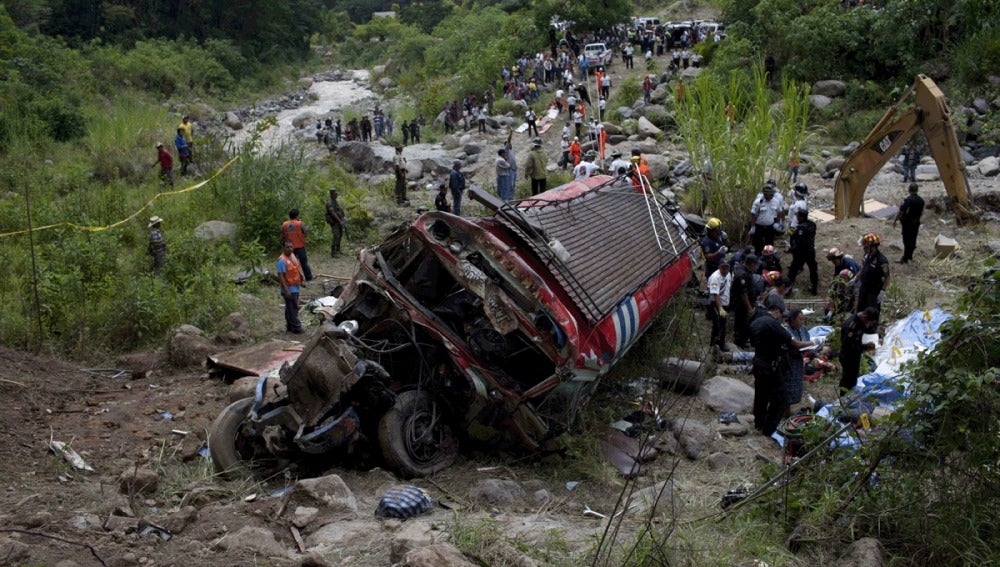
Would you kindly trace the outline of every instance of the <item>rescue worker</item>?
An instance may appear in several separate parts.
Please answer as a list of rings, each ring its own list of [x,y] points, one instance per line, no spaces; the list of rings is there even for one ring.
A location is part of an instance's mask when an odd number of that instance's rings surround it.
[[[569,152],[572,159],[572,163],[574,167],[578,165],[582,158],[582,150],[581,146],[579,142],[579,136],[574,137],[573,141],[570,145]]]
[[[286,324],[286,331],[300,335],[303,331],[298,312],[299,308],[298,304],[300,288],[303,282],[302,269],[298,259],[294,253],[294,243],[286,238],[283,242],[283,252],[277,261],[277,272],[282,295],[285,307],[284,312]]]
[[[759,256],[763,251],[764,246],[774,244],[776,229],[780,221],[784,218],[785,212],[784,202],[782,196],[776,192],[774,186],[769,183],[764,185],[761,192],[756,197],[750,209],[750,233],[755,251]]]
[[[760,257],[760,268],[762,272],[773,271],[782,272],[782,268],[780,256],[778,255],[774,246],[772,245],[765,245],[762,250],[762,254]]]
[[[338,257],[340,254],[342,237],[346,226],[346,217],[343,209],[337,200],[339,195],[337,189],[331,188],[329,191],[329,197],[325,204],[325,219],[331,229],[332,234],[331,249],[331,257]]]
[[[306,281],[310,281],[314,279],[310,268],[308,262],[306,247],[306,236],[308,232],[308,228],[299,218],[299,211],[293,208],[289,212],[289,219],[282,224],[281,234],[283,240],[287,240],[292,242],[294,252],[301,266],[302,272]]]
[[[756,256],[751,255],[744,258],[743,263],[735,265],[732,271],[732,281],[730,293],[730,309],[734,317],[734,343],[741,349],[747,349],[750,336],[750,316],[757,302],[757,294],[753,276],[757,269],[758,263]]]
[[[622,158],[622,154],[618,149],[614,149],[611,153],[612,162],[609,167],[609,174],[618,177],[624,176],[628,171],[630,167],[630,162]]]
[[[525,177],[530,180],[531,186],[531,193],[533,196],[547,191],[547,176],[546,171],[547,161],[547,157],[542,147],[542,142],[541,138],[537,137],[533,141],[533,149],[529,155],[527,163],[525,166]]]
[[[855,287],[852,282],[854,276],[849,269],[844,268],[840,273],[835,276],[830,285],[826,303],[824,307],[825,319],[830,322],[837,320],[839,316],[849,313],[855,302]]]
[[[894,228],[897,222],[901,223],[902,227],[903,255],[897,263],[905,264],[912,260],[924,205],[924,200],[917,194],[919,186],[915,183],[911,183],[908,188],[909,194],[900,204],[898,212],[893,221]]]
[[[149,220],[148,228],[150,232],[147,250],[153,259],[153,271],[154,275],[159,274],[165,263],[165,258],[167,250],[167,245],[161,229],[161,224],[163,219],[157,216],[153,216]]]
[[[851,257],[846,255],[840,248],[835,247],[828,250],[826,257],[833,265],[833,277],[835,277],[845,269],[849,270],[853,277],[859,273],[861,267]]]
[[[842,376],[839,385],[841,395],[851,390],[856,386],[860,371],[860,362],[864,350],[875,347],[872,345],[862,345],[863,336],[873,324],[877,324],[879,313],[877,307],[868,307],[847,318],[840,330],[841,347],[839,355],[839,360],[841,364]]]
[[[705,262],[705,275],[706,279],[719,268],[720,262],[725,259],[728,249],[723,237],[722,226],[722,222],[719,218],[711,217],[706,224],[706,234],[700,239],[700,244]]]
[[[800,356],[798,350],[814,343],[795,340],[781,323],[782,313],[781,308],[775,305],[767,308],[764,314],[754,319],[750,325],[750,339],[755,351],[752,367],[754,379],[754,391],[753,412],[756,430],[766,436],[772,436],[786,411],[784,385],[790,369],[789,364],[790,356]]]
[[[630,158],[632,167],[629,173],[632,180],[632,184],[637,192],[645,192],[645,188],[649,185],[649,180],[650,170],[647,161],[642,157],[640,148],[632,148]]]
[[[808,211],[804,209],[797,209],[797,226],[791,235],[789,251],[792,255],[792,261],[789,270],[788,277],[793,286],[798,275],[802,270],[804,265],[808,266],[810,278],[810,295],[816,295],[818,291],[818,268],[816,260],[815,247],[816,223],[808,219]]]
[[[711,337],[711,345],[716,346],[720,352],[729,352],[726,342],[726,332],[728,309],[730,305],[732,277],[728,260],[723,257],[718,263],[718,267],[708,278],[707,287],[710,299],[707,315],[712,324]]]
[[[447,186],[444,184],[440,184],[438,188],[438,193],[435,199],[435,209],[441,212],[452,213],[452,208],[447,199]]]
[[[876,309],[875,317],[868,317],[869,332],[875,332],[879,321],[879,315],[890,279],[890,271],[888,259],[879,251],[880,239],[877,233],[871,232],[863,236],[860,243],[865,251],[864,257],[858,277],[859,286],[854,311],[859,312],[871,307]]]

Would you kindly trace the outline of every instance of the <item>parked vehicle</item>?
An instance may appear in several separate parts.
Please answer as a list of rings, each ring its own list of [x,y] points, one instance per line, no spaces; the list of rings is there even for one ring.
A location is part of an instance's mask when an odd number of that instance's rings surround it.
[[[586,59],[589,69],[610,65],[613,55],[612,51],[607,47],[605,43],[593,43],[585,45],[583,53]]]
[[[361,251],[359,270],[327,312],[328,320],[315,332],[296,361],[263,374],[254,397],[237,401],[224,410],[210,429],[209,446],[214,464],[221,472],[245,472],[250,462],[268,467],[306,461],[357,463],[378,459],[405,476],[424,476],[451,465],[461,444],[477,442],[532,451],[554,448],[600,380],[627,352],[691,275],[694,242],[676,208],[652,190],[639,193],[625,180],[600,176],[570,183],[522,201],[508,204],[474,188],[470,195],[494,211],[491,216],[472,219],[434,211],[402,227],[382,243]]]

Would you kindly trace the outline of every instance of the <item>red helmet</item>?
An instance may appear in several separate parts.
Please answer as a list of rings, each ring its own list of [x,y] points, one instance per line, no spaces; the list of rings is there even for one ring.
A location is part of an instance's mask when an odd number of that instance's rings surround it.
[[[871,232],[864,235],[862,239],[863,243],[874,245],[880,245],[880,238],[878,234],[873,232]]]
[[[831,260],[844,257],[843,251],[837,247],[835,247],[830,249],[827,253],[827,260]]]
[[[853,273],[848,269],[842,269],[838,274],[838,276],[844,279],[849,280],[853,277]]]
[[[764,281],[772,285],[776,284],[780,280],[782,275],[780,271],[766,271],[763,273]]]
[[[772,255],[774,254],[776,250],[774,246],[772,245],[765,245],[763,249],[763,254],[766,255]]]

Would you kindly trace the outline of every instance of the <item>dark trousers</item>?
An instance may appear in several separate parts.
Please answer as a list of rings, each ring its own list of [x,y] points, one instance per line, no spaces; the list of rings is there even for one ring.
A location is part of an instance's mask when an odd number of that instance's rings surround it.
[[[853,389],[857,383],[860,371],[860,364],[862,355],[862,351],[855,351],[847,349],[842,349],[839,358],[841,366],[842,375],[839,386],[842,393]]]
[[[298,308],[299,293],[295,292],[283,297],[285,304],[284,312],[286,324],[286,330],[290,332],[302,332],[302,326],[299,317],[299,306]]]
[[[734,341],[736,345],[742,348],[746,347],[749,341],[750,335],[749,318],[750,320],[750,312],[746,311],[739,303],[734,308],[733,312],[734,318]]]
[[[341,249],[341,244],[343,233],[343,225],[335,223],[330,224],[332,234],[331,249],[331,256],[339,256]]]
[[[546,191],[547,187],[547,178],[537,179],[531,178],[531,191],[532,195],[537,195],[541,193]]]
[[[817,292],[818,286],[818,268],[815,254],[815,250],[811,250],[798,253],[793,253],[792,263],[789,269],[788,278],[794,283],[799,273],[801,273],[804,266],[808,266],[810,278],[810,291],[814,296]]]
[[[714,303],[711,303],[707,308],[708,317],[712,324],[710,345],[718,346],[721,350],[726,347],[727,318],[720,315]]]
[[[914,223],[902,222],[902,230],[903,250],[902,261],[912,261],[913,253],[916,247],[916,241],[920,224],[918,223]]]
[[[534,136],[539,136],[538,130],[535,121],[528,121],[528,128],[527,132],[530,137],[534,131]]]
[[[765,245],[773,245],[775,237],[775,230],[772,225],[763,225],[757,224],[755,227],[755,231],[752,237],[752,244],[757,255],[760,256]]]
[[[395,185],[394,187],[397,204],[403,204],[406,200],[406,184],[405,177],[397,175],[395,179]]]
[[[880,318],[882,305],[878,303],[878,295],[881,290],[877,289],[873,290],[869,290],[862,288],[858,291],[857,311],[859,312],[864,310],[869,307],[876,307],[879,311],[879,316],[870,321],[865,332],[872,333],[876,331]]]
[[[293,251],[301,266],[303,271],[303,275],[306,281],[310,281],[313,280],[313,275],[309,266],[308,261],[306,248],[295,248]]]
[[[755,421],[755,428],[768,437],[774,433],[785,413],[786,407],[784,396],[782,375],[776,369],[776,364],[755,359],[752,372],[754,377],[754,390],[753,413]]]

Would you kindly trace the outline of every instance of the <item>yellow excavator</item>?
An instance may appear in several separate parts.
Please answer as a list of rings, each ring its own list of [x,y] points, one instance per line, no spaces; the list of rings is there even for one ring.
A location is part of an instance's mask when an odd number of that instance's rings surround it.
[[[919,129],[923,131],[945,187],[951,205],[960,226],[977,220],[972,201],[956,134],[944,94],[931,79],[924,75],[918,75],[914,83],[885,114],[856,150],[850,155],[842,166],[835,183],[834,207],[837,220],[862,215],[861,207],[866,188],[876,173],[903,148]],[[913,106],[897,116],[899,107],[913,94],[914,98]]]

